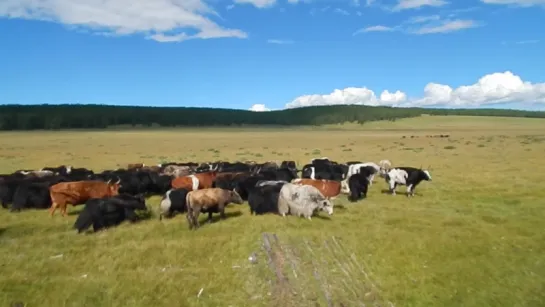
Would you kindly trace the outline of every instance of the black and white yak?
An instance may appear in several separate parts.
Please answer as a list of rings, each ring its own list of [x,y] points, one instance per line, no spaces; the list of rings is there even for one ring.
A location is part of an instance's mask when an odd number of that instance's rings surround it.
[[[414,192],[417,185],[423,180],[428,181],[432,181],[432,178],[430,172],[421,168],[407,167],[397,167],[391,169],[386,173],[385,178],[386,182],[388,183],[390,192],[394,195],[396,194],[395,190],[398,185],[405,185],[407,188],[407,196],[414,196]]]

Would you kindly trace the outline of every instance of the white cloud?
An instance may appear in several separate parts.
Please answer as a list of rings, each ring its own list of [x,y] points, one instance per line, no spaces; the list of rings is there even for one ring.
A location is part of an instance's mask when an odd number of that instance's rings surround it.
[[[372,26],[360,29],[353,33],[355,34],[352,35],[356,35],[361,33],[374,32],[385,32],[394,31],[394,28],[392,28],[387,26],[379,25],[375,25],[377,26]]]
[[[224,28],[206,16],[220,16],[202,0],[159,0],[155,1],[143,0],[40,0],[1,0],[0,5],[0,17],[27,19],[55,22],[67,25],[86,28],[94,32],[109,35],[120,35],[143,34],[148,38],[163,42],[179,41],[198,38],[205,39],[227,37],[246,38],[247,34],[241,30]],[[189,34],[188,30],[194,32]]]
[[[479,25],[475,21],[471,20],[463,20],[457,19],[459,20],[449,20],[441,22],[441,24],[437,25],[427,25],[418,29],[413,30],[409,30],[409,33],[416,34],[427,34],[446,33],[458,31],[465,29],[477,27]]]
[[[256,112],[261,112],[270,111],[264,104],[255,104],[248,110]]]
[[[276,0],[234,0],[235,3],[240,4],[250,4],[258,8],[265,8],[273,6],[276,2]],[[293,4],[293,1],[289,1],[292,2]]]
[[[545,5],[545,0],[482,0],[480,1],[487,4],[508,5],[516,5],[524,7],[528,7],[536,5]]]
[[[409,9],[414,9],[419,8],[424,6],[439,7],[448,4],[448,2],[443,0],[398,0],[398,4],[394,6],[392,10],[395,11],[399,11]]]
[[[331,94],[319,95],[303,95],[286,104],[286,108],[292,108],[308,106],[329,105],[341,105],[345,104],[379,106],[398,106],[402,107],[421,106],[474,107],[505,103],[540,103],[545,104],[545,83],[532,83],[523,81],[520,77],[508,71],[486,75],[478,80],[474,85],[462,86],[455,89],[447,85],[436,83],[428,83],[424,89],[424,96],[417,98],[408,98],[404,92],[399,91],[391,92],[384,90],[378,98],[372,90],[365,88],[350,87],[342,90],[336,89]]]
[[[514,42],[517,44],[534,44],[539,42],[539,40],[523,40],[525,41],[520,41]]]
[[[440,19],[440,16],[438,15],[431,15],[429,16],[416,16],[409,19],[408,22],[411,23],[417,24],[418,23],[425,23],[431,21],[436,21]]]
[[[294,42],[290,40],[284,40],[274,39],[270,39],[266,41],[268,42],[266,43],[275,44],[293,44]]]
[[[344,15],[349,15],[349,12],[345,10],[339,8],[335,8],[334,11],[336,13]]]

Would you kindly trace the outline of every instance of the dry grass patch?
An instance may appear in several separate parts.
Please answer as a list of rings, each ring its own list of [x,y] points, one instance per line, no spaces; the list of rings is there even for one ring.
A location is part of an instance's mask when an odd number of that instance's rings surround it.
[[[545,121],[526,119],[455,118],[423,117],[387,123],[375,123],[329,131],[257,129],[252,131],[222,129],[186,130],[0,133],[0,172],[65,164],[88,167],[98,170],[139,162],[227,160],[295,160],[301,166],[318,155],[341,161],[357,160],[376,161],[387,158],[396,165],[432,167],[433,182],[425,182],[417,187],[415,199],[380,193],[387,185],[379,180],[371,187],[368,199],[351,205],[344,196],[337,199],[334,216],[308,220],[292,217],[250,216],[247,205],[230,205],[227,220],[205,225],[196,232],[190,232],[183,215],[159,223],[157,216],[133,225],[127,224],[93,235],[79,235],[71,228],[77,215],[50,218],[45,211],[30,211],[14,214],[0,210],[0,305],[8,306],[14,301],[36,306],[360,306],[373,304],[403,306],[539,306],[545,305],[545,273],[544,190],[541,186],[545,169],[542,156],[545,151]],[[147,203],[156,211],[160,197],[153,197]],[[448,133],[450,138],[429,138],[425,135]],[[270,253],[264,249],[264,232],[269,239]],[[257,263],[250,263],[248,256],[257,254]],[[271,270],[267,254],[277,270]]]

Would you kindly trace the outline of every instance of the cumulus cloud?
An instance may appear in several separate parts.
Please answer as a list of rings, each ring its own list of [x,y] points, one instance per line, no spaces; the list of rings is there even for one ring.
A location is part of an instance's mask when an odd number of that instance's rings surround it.
[[[256,112],[261,112],[270,111],[269,107],[268,109],[264,104],[255,104],[248,110]]]
[[[508,103],[526,103],[531,104],[536,103],[545,104],[545,83],[532,83],[524,81],[518,76],[509,71],[487,74],[479,79],[475,84],[453,88],[447,85],[436,83],[428,83],[424,88],[424,96],[415,98],[408,98],[404,92],[398,90],[394,92],[384,91],[377,97],[375,92],[365,87],[351,87],[343,89],[335,89],[332,93],[322,95],[318,94],[301,96],[286,104],[286,108],[292,108],[308,106],[331,105],[358,105],[412,107],[435,106],[458,107],[477,107]]]
[[[143,34],[146,38],[164,42],[172,42],[193,39],[205,39],[229,37],[246,38],[247,34],[241,30],[222,27],[209,17],[220,15],[202,0],[159,0],[155,1],[143,0],[39,0],[0,0],[0,17],[14,18],[55,22],[72,26],[83,27],[95,32],[108,35],[120,35]]]

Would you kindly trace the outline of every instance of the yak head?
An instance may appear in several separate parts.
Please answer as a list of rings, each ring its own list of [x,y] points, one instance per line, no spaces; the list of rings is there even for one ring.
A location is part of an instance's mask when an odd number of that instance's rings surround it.
[[[322,196],[323,195],[318,195],[315,197],[311,197],[311,198],[317,205],[317,209],[324,211],[329,215],[332,215],[333,213],[333,204],[329,199]]]
[[[117,195],[119,194],[119,190],[121,187],[121,179],[118,179],[118,181],[112,183],[110,179],[107,183],[108,187],[108,191],[113,197],[113,195]]]
[[[430,172],[431,167],[430,165],[427,169],[423,169],[421,165],[420,170],[422,173],[422,179],[423,179],[427,181],[432,181],[432,178]]]
[[[236,192],[236,189],[233,189],[233,191],[229,191],[230,195],[230,202],[237,204],[243,204],[243,200],[240,195]]]

